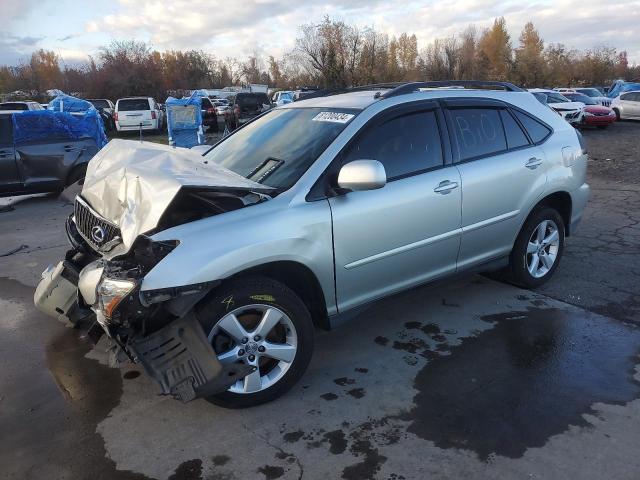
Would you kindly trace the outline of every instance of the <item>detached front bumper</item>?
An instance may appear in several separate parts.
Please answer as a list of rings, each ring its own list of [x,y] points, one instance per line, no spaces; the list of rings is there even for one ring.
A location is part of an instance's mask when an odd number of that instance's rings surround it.
[[[38,309],[55,318],[77,324],[82,317],[74,312],[84,312],[84,317],[93,310],[98,318],[98,322],[111,339],[136,363],[141,363],[148,374],[159,383],[162,394],[170,395],[183,402],[220,393],[253,370],[250,366],[242,364],[221,365],[199,322],[193,313],[188,313],[180,318],[174,319],[160,329],[148,334],[131,326],[111,323],[98,308],[99,299],[96,293],[104,275],[101,267],[97,267],[95,261],[78,273],[78,267],[68,259],[46,269],[34,295],[34,303]],[[81,307],[87,302],[92,302],[91,310]]]

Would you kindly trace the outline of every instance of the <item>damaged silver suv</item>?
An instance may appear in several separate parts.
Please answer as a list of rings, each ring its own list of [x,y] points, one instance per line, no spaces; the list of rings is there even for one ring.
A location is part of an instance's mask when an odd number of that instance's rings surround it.
[[[246,407],[272,400],[287,391],[303,375],[312,355],[315,328],[329,329],[376,299],[462,271],[500,270],[513,284],[535,288],[548,280],[559,266],[566,235],[572,234],[581,218],[590,190],[585,181],[587,157],[579,132],[530,94],[504,82],[430,82],[369,86],[288,104],[257,117],[202,154],[148,143],[114,140],[90,161],[84,186],[65,228],[73,247],[62,262],[46,270],[35,294],[36,306],[55,317],[74,323],[91,316],[129,360],[141,363],[163,392],[186,402],[201,396],[226,407]]]

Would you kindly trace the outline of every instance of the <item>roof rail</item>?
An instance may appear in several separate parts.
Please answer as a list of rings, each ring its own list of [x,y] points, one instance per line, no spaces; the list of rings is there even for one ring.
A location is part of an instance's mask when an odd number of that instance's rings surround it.
[[[523,92],[524,90],[508,82],[493,81],[459,80],[449,80],[447,81],[436,81],[414,82],[401,84],[385,93],[378,92],[376,95],[377,98],[390,98],[396,96],[415,92],[421,88],[471,87],[480,88],[499,88],[511,92]]]

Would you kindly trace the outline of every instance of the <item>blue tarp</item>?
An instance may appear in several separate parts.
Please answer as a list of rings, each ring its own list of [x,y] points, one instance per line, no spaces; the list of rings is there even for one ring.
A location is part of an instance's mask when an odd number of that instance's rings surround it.
[[[615,81],[610,88],[607,94],[607,96],[611,98],[615,98],[621,94],[627,91],[640,91],[640,83],[634,82],[627,82],[621,79]]]
[[[59,94],[48,104],[48,110],[57,111],[61,111],[60,107],[62,103],[62,111],[72,113],[83,113],[96,108],[90,102],[66,94]]]
[[[93,138],[98,148],[102,148],[108,140],[105,134],[102,120],[97,110],[94,108],[83,113],[73,113],[45,110],[27,111],[13,114],[14,140],[16,145],[37,141],[50,140],[77,140],[85,138]]]
[[[202,126],[201,97],[207,95],[203,92],[195,90],[189,98],[178,99],[170,96],[166,101],[167,125],[169,140],[170,145],[189,148],[193,146],[205,143],[204,132]]]

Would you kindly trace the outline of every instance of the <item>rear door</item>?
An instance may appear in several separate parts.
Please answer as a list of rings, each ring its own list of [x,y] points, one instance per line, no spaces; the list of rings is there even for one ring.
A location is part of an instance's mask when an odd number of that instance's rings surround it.
[[[460,270],[502,257],[510,252],[520,226],[530,209],[544,192],[548,166],[544,152],[538,145],[552,131],[522,112],[512,113],[500,102],[477,100],[454,100],[445,102],[449,108],[447,114],[452,135],[452,145],[462,183],[462,233],[458,265]],[[528,137],[518,118],[521,114],[527,123],[534,122],[545,132],[537,132],[535,141]]]
[[[627,103],[629,107],[629,111],[634,118],[640,118],[640,93],[636,92],[629,94],[629,98],[626,103]],[[625,108],[626,110],[626,105]]]
[[[341,164],[360,159],[372,159],[380,161],[384,165],[388,180],[384,187],[376,190],[351,192],[329,199],[333,223],[337,302],[339,309],[345,309],[455,271],[456,256],[459,248],[461,199],[460,178],[456,167],[451,165],[448,147],[442,145],[444,118],[433,101],[389,111],[370,121],[336,161]]]
[[[17,166],[13,141],[13,137],[12,114],[0,114],[0,192],[10,192],[17,191],[22,189],[22,183]]]
[[[149,127],[153,125],[152,120],[152,113],[150,101],[146,98],[136,98],[134,99],[120,99],[117,104],[118,118],[118,122],[121,127],[138,127],[142,124],[143,127]]]

